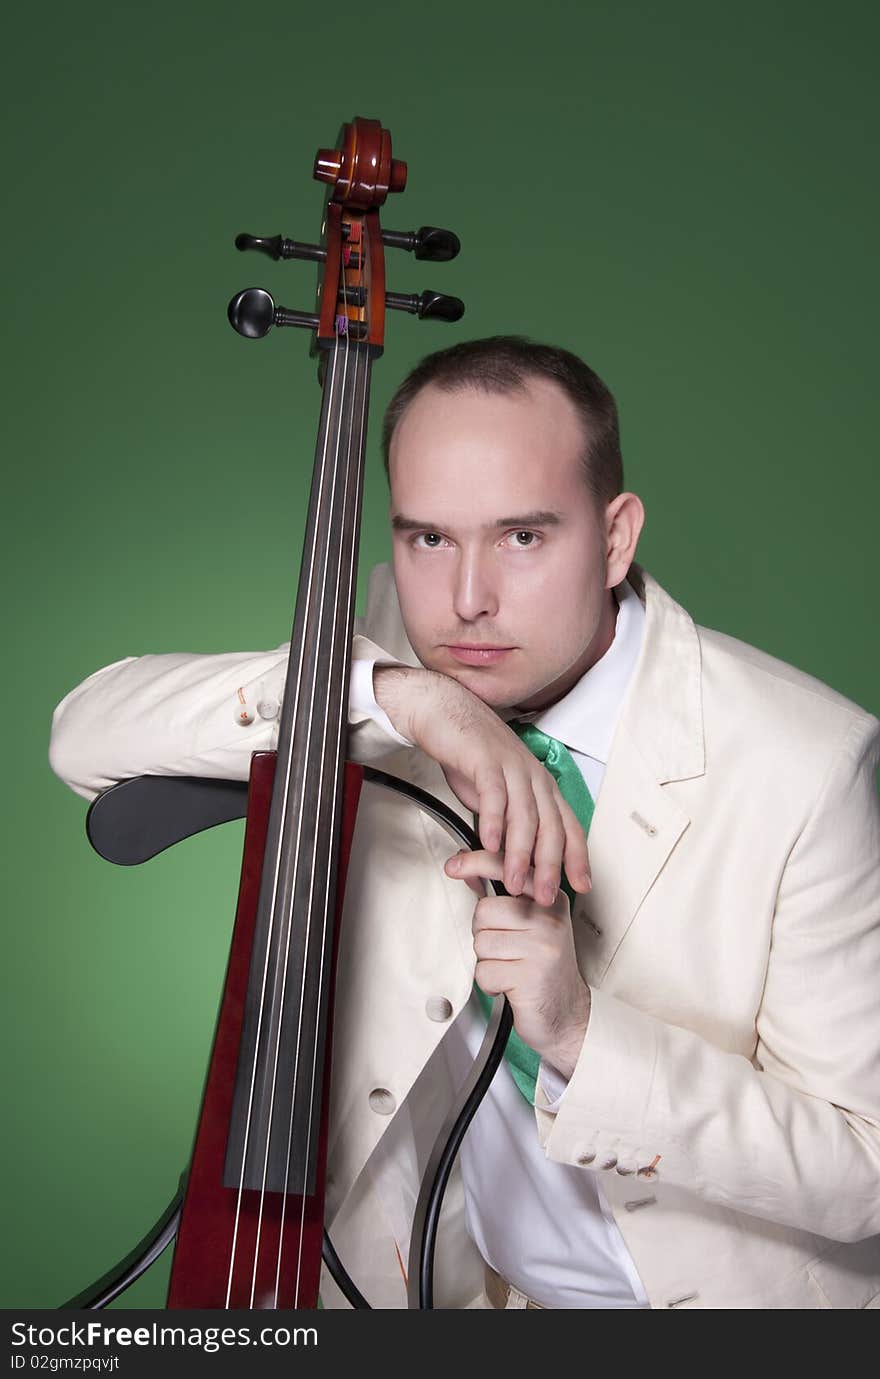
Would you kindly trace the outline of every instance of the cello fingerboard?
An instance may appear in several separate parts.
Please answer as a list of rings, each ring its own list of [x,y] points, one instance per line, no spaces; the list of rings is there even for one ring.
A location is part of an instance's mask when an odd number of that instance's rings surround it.
[[[332,946],[347,710],[370,368],[370,347],[345,341],[326,353],[322,413],[279,734],[277,759],[224,1178],[227,1185],[262,1191],[310,1193],[313,1189],[321,1104],[328,1004],[328,974]]]

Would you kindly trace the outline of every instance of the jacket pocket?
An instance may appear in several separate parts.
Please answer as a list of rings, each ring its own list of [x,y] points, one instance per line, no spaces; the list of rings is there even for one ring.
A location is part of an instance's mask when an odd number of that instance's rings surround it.
[[[833,1309],[855,1309],[880,1308],[880,1236],[875,1236],[856,1242],[842,1242],[807,1266],[808,1277],[820,1296],[819,1307]]]

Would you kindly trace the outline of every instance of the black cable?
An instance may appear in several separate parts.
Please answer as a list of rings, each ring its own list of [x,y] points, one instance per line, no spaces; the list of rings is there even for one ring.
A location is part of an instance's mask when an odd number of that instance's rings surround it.
[[[371,1305],[366,1300],[345,1270],[325,1228],[323,1235],[322,1258],[335,1282],[354,1309],[371,1309]]]
[[[513,1023],[513,1014],[507,998],[503,996],[500,1016],[496,1017],[494,1009],[489,1024],[497,1017],[498,1023],[491,1047],[484,1064],[459,1111],[452,1108],[438,1136],[423,1179],[413,1223],[413,1246],[420,1235],[417,1272],[419,1310],[433,1310],[433,1281],[436,1238],[443,1198],[454,1161],[464,1135],[500,1064]],[[481,841],[477,832],[444,802],[408,782],[368,766],[363,768],[364,780],[404,795],[443,825],[472,851],[481,849]],[[410,1308],[414,1305],[414,1250],[411,1245],[408,1290]],[[490,882],[496,895],[508,894],[500,882]],[[464,1095],[468,1084],[467,1079],[461,1091]],[[431,1182],[430,1190],[425,1192],[424,1185]]]
[[[433,1309],[433,1281],[436,1238],[443,1198],[452,1167],[463,1137],[487,1090],[502,1059],[513,1023],[513,1014],[508,1000],[504,996],[502,1013],[489,1056],[466,1101],[455,1121],[439,1156],[425,1210],[424,1231],[419,1264],[419,1308],[423,1310]]]
[[[94,1283],[61,1305],[59,1310],[92,1310],[103,1309],[145,1272],[176,1236],[181,1214],[185,1179],[185,1173],[181,1178],[177,1193],[157,1223],[126,1257]]]

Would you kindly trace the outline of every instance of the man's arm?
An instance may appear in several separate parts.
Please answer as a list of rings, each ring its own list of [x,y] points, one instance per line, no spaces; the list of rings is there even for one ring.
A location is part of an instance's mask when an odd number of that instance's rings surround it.
[[[842,1241],[854,1241],[880,1232],[880,811],[875,780],[880,752],[880,722],[861,714],[852,723],[809,818],[787,860],[778,893],[765,986],[757,1020],[757,1045],[753,1061],[721,1050],[695,1032],[636,1009],[600,989],[592,989],[588,1032],[556,1116],[536,1105],[539,1132],[549,1158],[595,1171],[617,1168],[683,1188],[712,1203]]]
[[[64,697],[53,713],[48,759],[54,772],[75,792],[88,800],[118,781],[142,774],[184,775],[247,780],[253,751],[275,750],[289,651],[289,642],[269,651],[210,654],[168,653],[126,657],[91,674]],[[371,716],[368,706],[354,706],[349,715],[349,752],[361,764],[376,762],[400,748],[402,740]],[[387,654],[370,639],[358,634],[353,639],[353,676],[359,665],[365,670]]]
[[[268,652],[201,655],[174,653],[128,657],[96,672],[65,696],[54,712],[49,752],[50,767],[77,793],[89,801],[117,781],[140,775],[188,775],[221,779],[248,779],[252,752],[275,749],[289,648],[286,643]],[[440,763],[455,794],[467,808],[479,814],[482,841],[495,849],[506,836],[505,885],[514,894],[519,894],[534,853],[539,887],[558,888],[562,862],[574,887],[589,889],[587,849],[581,826],[552,779],[495,712],[452,679],[420,667],[381,663],[394,660],[374,642],[358,633],[353,640],[353,679],[364,699],[364,679],[355,672],[375,662],[375,702],[350,703],[348,756],[361,764],[374,763],[412,743]]]
[[[248,779],[251,752],[274,747],[287,646],[266,652],[207,655],[172,653],[126,657],[91,674],[64,697],[53,713],[49,750],[50,767],[70,788],[87,800],[119,781],[143,774],[199,776],[232,779]]]

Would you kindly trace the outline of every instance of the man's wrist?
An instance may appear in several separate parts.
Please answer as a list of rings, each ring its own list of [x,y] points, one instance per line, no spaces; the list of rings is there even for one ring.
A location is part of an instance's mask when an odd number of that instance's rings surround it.
[[[591,1003],[589,987],[585,987],[585,1012],[553,1046],[542,1054],[543,1060],[554,1068],[568,1081],[572,1077],[584,1044],[589,1024]]]
[[[415,743],[398,732],[385,711],[375,698],[373,680],[376,661],[358,658],[352,661],[349,694],[349,725],[356,727],[369,720],[380,729],[383,734],[403,747],[412,747]],[[395,662],[387,662],[384,664],[400,664]]]
[[[430,704],[438,682],[444,678],[437,673],[422,667],[375,664],[373,671],[373,691],[377,703],[386,714],[397,732],[417,744],[421,737],[420,725],[422,714]]]

